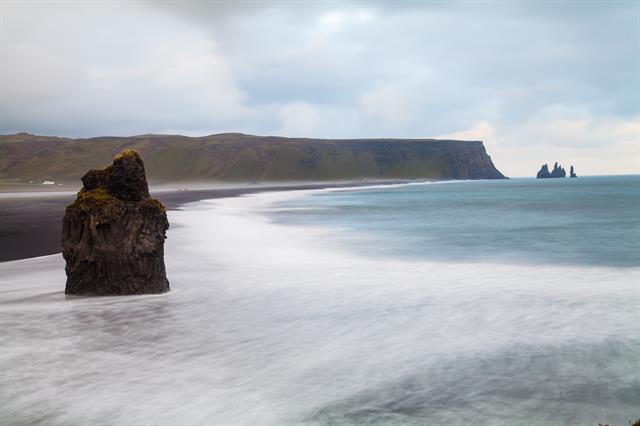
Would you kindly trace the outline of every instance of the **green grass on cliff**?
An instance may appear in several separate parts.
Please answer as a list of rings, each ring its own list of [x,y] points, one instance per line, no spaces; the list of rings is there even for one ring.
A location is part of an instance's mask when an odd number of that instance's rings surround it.
[[[73,204],[67,207],[67,211],[72,210],[81,211],[90,214],[96,214],[99,218],[106,217],[115,217],[122,208],[122,202],[115,197],[109,194],[105,188],[98,188],[90,191],[82,190],[78,192],[77,197]]]
[[[374,139],[352,140],[297,139],[273,137],[262,137],[238,134],[224,134],[195,138],[167,135],[147,135],[131,137],[105,137],[85,139],[70,139],[19,134],[0,136],[0,181],[11,179],[40,182],[46,180],[77,183],[86,170],[100,168],[110,163],[113,157],[126,149],[137,150],[144,160],[148,179],[153,182],[225,181],[232,182],[314,180],[391,179],[456,179],[501,177],[480,142],[429,140]]]

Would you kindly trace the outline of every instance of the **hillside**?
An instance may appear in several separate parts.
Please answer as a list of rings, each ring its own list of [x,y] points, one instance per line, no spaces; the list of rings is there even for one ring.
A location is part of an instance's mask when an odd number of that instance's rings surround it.
[[[0,180],[75,182],[89,169],[102,167],[110,162],[114,156],[125,148],[137,149],[143,157],[149,178],[153,183],[199,181],[221,181],[230,182],[365,179],[499,179],[505,177],[495,168],[481,141],[465,141],[422,139],[360,139],[342,140],[266,137],[232,133],[198,137],[188,137],[176,135],[145,135],[129,137],[100,137],[84,139],[57,138],[20,133],[13,135],[0,135]]]

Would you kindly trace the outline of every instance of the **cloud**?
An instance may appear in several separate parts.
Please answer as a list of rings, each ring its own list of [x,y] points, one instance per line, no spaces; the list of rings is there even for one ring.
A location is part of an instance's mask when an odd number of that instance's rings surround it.
[[[316,128],[319,123],[319,116],[312,104],[301,102],[294,102],[285,105],[281,108],[280,115],[282,123],[279,133],[284,135],[304,137],[306,135],[316,133]]]
[[[393,81],[389,83],[383,84],[371,91],[362,95],[359,100],[359,105],[363,112],[374,120],[382,120],[383,126],[392,129],[400,129],[404,126],[417,120],[425,109],[428,99],[429,94],[421,77],[416,79],[406,79]]]
[[[483,121],[476,124],[472,127],[468,129],[460,131],[444,134],[436,137],[444,139],[465,140],[469,140],[492,141],[496,140],[495,128],[485,121]]]
[[[29,20],[12,21],[18,27],[8,31],[11,37],[2,48],[3,64],[0,80],[2,88],[2,127],[52,134],[142,133],[168,127],[187,128],[207,123],[209,127],[217,125],[221,128],[251,114],[251,110],[244,105],[245,94],[238,86],[225,58],[219,54],[215,43],[206,33],[162,16],[149,16],[146,10],[131,9],[124,17],[116,7],[106,6],[77,7],[74,11],[84,18],[59,28],[50,19],[50,15],[65,20],[59,9],[46,5],[38,9]],[[145,19],[154,23],[141,31],[136,30]]]
[[[0,7],[3,24],[0,28],[0,133],[23,131],[71,136],[117,135],[169,131],[194,135],[226,131],[316,137],[431,137],[446,135],[484,140],[498,167],[513,175],[526,175],[543,158],[567,154],[565,162],[579,157],[590,173],[610,172],[611,167],[597,160],[605,158],[620,172],[637,172],[637,118],[640,114],[640,29],[637,25],[638,5],[630,2],[588,3],[576,8],[574,3],[506,2],[502,3],[345,1],[335,3],[241,2],[33,3],[4,1]]]

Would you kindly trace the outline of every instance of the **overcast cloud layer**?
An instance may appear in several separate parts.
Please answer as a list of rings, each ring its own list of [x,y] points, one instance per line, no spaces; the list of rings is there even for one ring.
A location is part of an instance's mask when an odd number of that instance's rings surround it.
[[[448,137],[483,140],[499,169],[511,176],[533,175],[544,161],[575,165],[580,174],[640,173],[640,7],[638,2],[564,3],[542,2],[518,3],[480,2],[452,3],[342,2],[327,3],[153,2],[48,3],[0,2],[0,133],[26,132],[76,137],[154,133],[201,135],[224,132],[334,138],[387,137]]]

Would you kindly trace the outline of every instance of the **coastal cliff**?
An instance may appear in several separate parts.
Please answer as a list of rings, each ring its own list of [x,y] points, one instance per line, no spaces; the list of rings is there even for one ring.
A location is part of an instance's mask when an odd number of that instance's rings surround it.
[[[79,295],[115,295],[161,293],[169,290],[169,283],[166,277],[164,261],[164,243],[169,225],[164,206],[149,195],[144,166],[139,154],[132,150],[127,150],[114,158],[112,165],[102,170],[91,170],[82,177],[83,187],[74,203],[67,207],[63,221],[62,240],[62,251],[66,264],[67,281],[65,293]]]
[[[74,182],[89,168],[96,168],[124,149],[135,149],[144,157],[148,177],[153,183],[202,181],[237,182],[317,181],[371,179],[501,179],[506,178],[494,165],[481,141],[467,141],[424,139],[345,139],[341,140],[269,137],[254,136],[234,133],[197,137],[169,135],[146,135],[130,137],[104,137],[85,139],[74,139],[38,136],[23,134],[0,136],[0,181],[16,180],[22,182]]]

